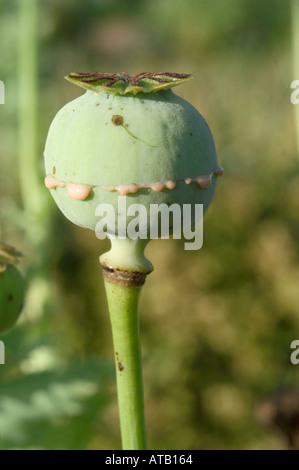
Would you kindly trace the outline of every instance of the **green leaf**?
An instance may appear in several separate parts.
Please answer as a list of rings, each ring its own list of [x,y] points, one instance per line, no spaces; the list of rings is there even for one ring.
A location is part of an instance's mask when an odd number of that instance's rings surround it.
[[[84,448],[90,437],[99,412],[107,400],[106,383],[112,375],[113,367],[96,359],[89,359],[80,364],[70,364],[62,370],[32,374],[19,380],[2,386],[0,393],[0,433],[1,439],[0,444],[2,449],[13,448],[23,448],[27,446],[48,449],[73,449]]]

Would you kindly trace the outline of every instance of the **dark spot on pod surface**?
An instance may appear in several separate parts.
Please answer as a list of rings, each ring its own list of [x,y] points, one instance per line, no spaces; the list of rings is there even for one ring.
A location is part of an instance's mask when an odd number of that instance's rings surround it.
[[[124,368],[123,364],[119,361],[118,362],[118,368],[120,372],[124,370]]]
[[[12,301],[13,299],[13,294],[10,294],[8,297],[8,301]]]
[[[113,115],[112,118],[112,123],[117,126],[122,126],[124,121],[122,116],[120,115]]]
[[[54,176],[56,173],[56,167],[54,166],[52,171]]]

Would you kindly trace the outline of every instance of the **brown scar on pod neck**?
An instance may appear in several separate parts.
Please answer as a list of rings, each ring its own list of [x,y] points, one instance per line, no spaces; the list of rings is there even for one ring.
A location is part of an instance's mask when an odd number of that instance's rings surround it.
[[[134,271],[122,270],[103,264],[102,263],[103,272],[103,276],[105,280],[109,282],[127,287],[140,287],[144,285],[146,280],[147,275],[152,271],[144,272],[138,272]]]

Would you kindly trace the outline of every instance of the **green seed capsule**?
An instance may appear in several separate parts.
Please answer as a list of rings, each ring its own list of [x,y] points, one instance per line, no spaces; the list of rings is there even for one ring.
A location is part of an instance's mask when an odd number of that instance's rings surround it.
[[[25,286],[25,280],[15,266],[11,265],[7,265],[5,271],[0,272],[0,335],[14,326],[20,316],[24,300]]]
[[[66,217],[79,226],[95,230],[98,219],[95,214],[99,204],[110,204],[119,218],[118,201],[119,196],[126,196],[127,208],[132,204],[142,204],[149,215],[151,204],[178,204],[182,209],[184,204],[203,204],[204,212],[208,209],[215,191],[217,177],[223,170],[218,165],[212,134],[204,118],[191,104],[174,94],[170,88],[190,78],[187,74],[140,74],[130,77],[126,74],[97,74],[72,74],[67,78],[88,90],[84,95],[64,106],[56,116],[49,131],[45,150],[46,178],[45,182],[56,202]],[[144,223],[148,232],[150,223],[147,217]],[[126,224],[133,218],[127,217]],[[116,219],[116,232],[119,224]]]

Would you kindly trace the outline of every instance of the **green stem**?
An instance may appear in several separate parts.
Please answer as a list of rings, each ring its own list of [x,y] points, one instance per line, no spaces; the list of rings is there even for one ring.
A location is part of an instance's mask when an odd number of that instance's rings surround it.
[[[138,306],[141,289],[141,287],[129,287],[113,283],[105,280],[105,286],[107,295],[113,338],[115,358],[119,409],[123,450],[141,450],[146,449],[146,441],[143,396],[142,373],[141,356],[139,334]]]
[[[19,26],[18,30],[19,34],[18,45],[18,73],[19,81],[18,86],[19,92],[18,97],[19,119],[19,173],[21,190],[24,207],[26,212],[35,216],[41,215],[44,201],[41,183],[41,178],[39,178],[37,152],[37,19],[38,7],[37,0],[19,0]]]

